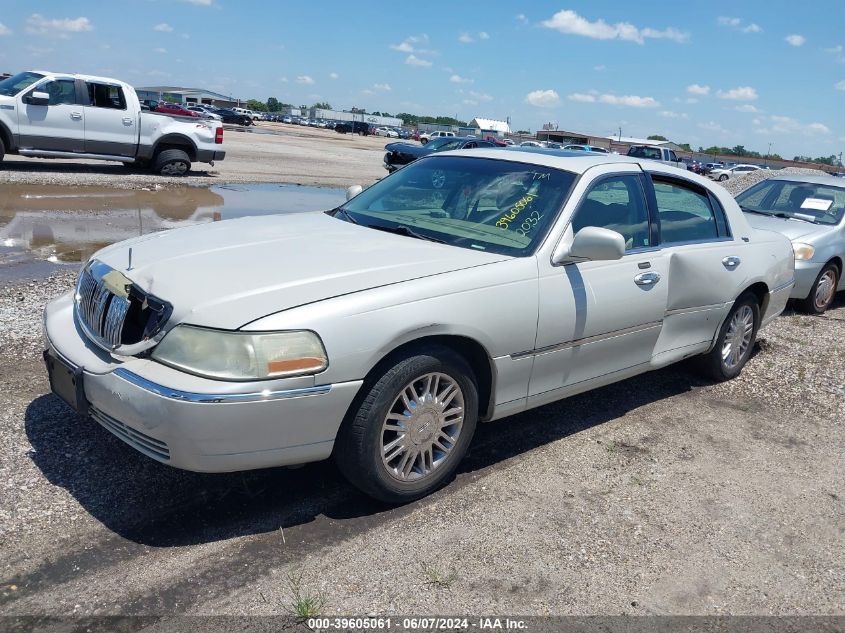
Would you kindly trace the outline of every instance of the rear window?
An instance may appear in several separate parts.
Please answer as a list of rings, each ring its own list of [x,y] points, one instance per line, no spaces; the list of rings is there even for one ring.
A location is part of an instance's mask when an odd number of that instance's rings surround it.
[[[628,156],[659,160],[662,158],[660,150],[656,148],[646,147],[635,147],[630,148],[628,152]]]

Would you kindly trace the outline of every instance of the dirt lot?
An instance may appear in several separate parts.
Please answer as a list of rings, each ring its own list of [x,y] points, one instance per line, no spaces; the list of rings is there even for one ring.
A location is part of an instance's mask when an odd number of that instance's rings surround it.
[[[843,447],[845,443],[845,303],[842,296],[825,318],[787,314],[763,331],[757,353],[739,379],[719,386],[701,380],[685,366],[672,367],[482,427],[454,483],[425,500],[398,509],[376,504],[347,486],[330,463],[241,474],[203,475],[177,471],[147,459],[89,420],[78,418],[49,392],[41,360],[39,309],[48,298],[71,286],[72,275],[65,274],[46,281],[0,287],[0,380],[0,614],[279,614],[292,607],[289,578],[300,579],[301,594],[325,600],[324,613],[463,614],[842,614],[845,608]]]
[[[41,159],[7,155],[0,167],[0,184],[9,183],[92,185],[126,188],[167,187],[185,185],[210,185],[227,183],[276,182],[341,187],[357,184],[368,185],[387,174],[383,165],[384,145],[393,139],[338,134],[332,130],[264,122],[257,127],[226,129],[224,135],[226,158],[212,166],[195,162],[190,176],[178,179],[153,175],[144,170],[128,168],[118,163],[95,161]]]

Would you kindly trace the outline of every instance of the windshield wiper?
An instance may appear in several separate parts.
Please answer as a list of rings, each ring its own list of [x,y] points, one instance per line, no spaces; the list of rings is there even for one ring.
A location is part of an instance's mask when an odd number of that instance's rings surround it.
[[[355,218],[351,216],[351,214],[342,207],[338,207],[338,208],[334,210],[334,217],[341,215],[349,222],[355,224],[361,224]]]
[[[793,219],[806,222],[815,224],[815,221],[807,217],[803,217],[800,215],[792,215],[785,212],[778,212],[771,214],[776,217],[784,219]]]
[[[369,225],[369,227],[374,229],[406,236],[442,244],[448,243],[446,241],[441,239],[422,234],[407,226],[402,224],[391,227]]]
[[[741,210],[744,212],[749,212],[764,215],[772,215],[772,213],[771,213],[757,209],[755,209],[741,205],[739,205]]]

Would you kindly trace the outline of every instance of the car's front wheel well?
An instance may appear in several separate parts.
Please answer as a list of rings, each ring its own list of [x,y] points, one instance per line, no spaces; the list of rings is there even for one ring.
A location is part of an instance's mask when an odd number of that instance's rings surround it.
[[[474,374],[477,385],[479,404],[479,419],[486,420],[493,412],[493,366],[489,355],[484,347],[474,339],[468,337],[456,335],[433,335],[412,340],[397,347],[380,359],[368,373],[364,381],[365,386],[376,381],[391,367],[403,359],[423,352],[432,347],[444,347],[458,354],[468,363]],[[362,394],[367,389],[361,389]]]

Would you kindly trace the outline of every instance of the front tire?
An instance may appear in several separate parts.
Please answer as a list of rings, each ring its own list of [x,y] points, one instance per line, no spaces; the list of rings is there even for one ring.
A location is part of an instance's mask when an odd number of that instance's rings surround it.
[[[351,483],[370,496],[389,503],[405,503],[424,497],[439,488],[452,476],[467,450],[476,427],[478,407],[478,393],[475,376],[466,361],[448,348],[437,346],[421,350],[397,362],[372,383],[364,385],[364,397],[343,423],[335,445],[334,458],[340,470]]]
[[[739,375],[752,353],[760,323],[760,307],[756,296],[749,292],[739,297],[722,325],[713,348],[710,352],[702,357],[701,369],[709,377],[719,382],[730,380]]]
[[[728,176],[725,174],[721,174],[718,179],[719,182],[722,182],[728,180]]]
[[[1,136],[0,139],[0,162],[1,164],[4,158],[6,149],[3,140]]]
[[[829,262],[821,271],[815,281],[807,297],[798,303],[801,310],[810,314],[822,314],[830,307],[835,297],[839,280],[839,271],[835,264]]]
[[[183,176],[189,172],[191,167],[190,158],[186,152],[180,149],[168,149],[160,152],[157,156],[154,163],[153,170],[155,173],[165,176]]]

